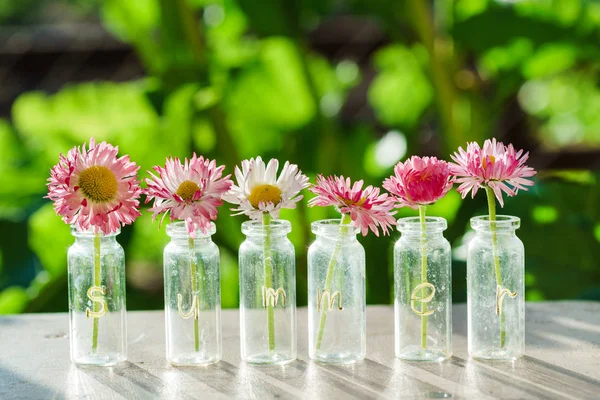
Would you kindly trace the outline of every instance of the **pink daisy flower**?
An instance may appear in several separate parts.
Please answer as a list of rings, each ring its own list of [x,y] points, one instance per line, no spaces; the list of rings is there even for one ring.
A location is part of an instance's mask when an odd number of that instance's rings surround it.
[[[394,175],[387,179],[383,183],[383,187],[393,195],[397,197],[400,207],[407,206],[416,209],[421,205],[425,205],[432,204],[446,195],[453,185],[453,178],[451,178],[450,169],[446,161],[439,160],[435,157],[422,157],[414,156],[402,163],[401,161],[394,167]]]
[[[507,146],[495,139],[486,140],[482,149],[476,142],[468,143],[466,151],[459,147],[458,152],[451,156],[455,163],[449,163],[451,173],[457,178],[456,182],[461,184],[457,189],[464,199],[470,191],[473,198],[480,187],[488,187],[492,189],[501,206],[503,206],[502,191],[510,197],[515,196],[519,189],[527,190],[526,186],[532,186],[534,182],[525,178],[534,176],[537,171],[525,165],[530,153],[523,154],[523,149],[516,152],[511,143]]]
[[[61,216],[65,223],[74,225],[81,231],[91,230],[95,233],[109,234],[118,230],[122,225],[131,224],[140,214],[138,210],[141,191],[137,177],[138,166],[127,155],[117,158],[118,148],[105,142],[98,144],[91,138],[88,151],[85,143],[81,147],[73,147],[66,156],[60,154],[59,163],[52,168],[48,185],[49,193],[46,197],[54,201],[54,208],[57,214]]]
[[[318,196],[309,201],[308,206],[334,206],[343,214],[349,214],[355,225],[360,228],[363,236],[367,234],[370,228],[378,236],[378,227],[382,228],[383,234],[388,234],[388,229],[396,224],[392,210],[395,206],[395,199],[387,194],[379,194],[381,189],[371,186],[362,189],[363,181],[358,181],[352,184],[350,179],[342,176],[331,176],[326,178],[318,174],[316,182],[309,190]]]
[[[148,186],[144,191],[147,203],[154,199],[154,205],[149,210],[155,219],[159,214],[164,213],[160,223],[170,213],[170,221],[179,220],[184,220],[190,237],[195,238],[197,228],[206,233],[209,229],[211,220],[216,220],[218,212],[217,208],[223,203],[221,196],[229,190],[233,183],[229,178],[230,174],[222,178],[224,166],[217,167],[215,162],[198,156],[194,153],[190,161],[186,158],[182,164],[178,158],[167,158],[165,167],[155,166],[154,170],[159,174],[159,177],[148,171],[151,177],[145,180]]]

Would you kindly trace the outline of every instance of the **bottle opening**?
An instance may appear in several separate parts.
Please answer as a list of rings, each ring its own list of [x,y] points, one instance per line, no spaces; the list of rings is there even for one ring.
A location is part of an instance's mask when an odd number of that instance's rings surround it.
[[[286,220],[271,220],[271,222],[268,226],[270,230],[270,234],[273,236],[283,236],[289,234],[292,230],[291,223]],[[246,221],[242,223],[242,233],[248,236],[254,235],[265,236],[267,231],[261,221],[253,221]]]
[[[348,224],[341,224],[341,219],[326,219],[322,220],[316,221],[311,224],[311,229],[314,234],[319,235],[333,235],[338,236],[341,234],[351,234],[356,235],[361,230],[352,223]]]
[[[171,237],[190,237],[186,225],[184,221],[177,221],[179,222],[174,222],[167,225],[166,230],[167,234]],[[216,228],[215,223],[211,222],[206,232],[202,232],[200,229],[196,229],[196,238],[209,237],[216,233]]]
[[[470,223],[471,227],[476,230],[481,231],[491,231],[492,224],[494,224],[497,231],[514,231],[520,227],[520,218],[514,216],[504,215],[497,215],[495,221],[491,221],[489,215],[479,216],[471,218]]]
[[[70,226],[71,230],[71,234],[76,237],[83,238],[93,238],[97,235],[96,234],[93,230],[94,229],[81,230],[77,227],[74,225]],[[104,234],[101,230],[98,231],[99,235],[104,238],[107,237],[114,237],[120,234],[121,230],[120,228],[113,232],[108,234]]]
[[[421,233],[422,229],[420,217],[406,217],[404,218],[400,218],[397,223],[397,228],[400,232],[405,233]],[[427,216],[425,219],[425,224],[426,232],[441,232],[447,229],[447,222],[444,218],[440,217]]]

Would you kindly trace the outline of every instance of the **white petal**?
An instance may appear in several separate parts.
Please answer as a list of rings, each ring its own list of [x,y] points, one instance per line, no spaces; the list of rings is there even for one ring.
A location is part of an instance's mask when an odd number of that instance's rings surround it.
[[[266,170],[264,177],[263,183],[273,185],[276,183],[277,174],[278,166],[278,160],[276,159],[271,159],[268,164]]]
[[[257,159],[252,162],[249,168],[249,173],[248,173],[246,190],[250,193],[254,187],[258,185],[263,183],[264,179],[265,171],[265,165],[261,158],[257,156]]]

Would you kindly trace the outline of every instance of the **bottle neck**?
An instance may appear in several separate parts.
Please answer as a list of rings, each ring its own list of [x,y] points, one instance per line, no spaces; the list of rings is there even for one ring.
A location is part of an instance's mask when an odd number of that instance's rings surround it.
[[[424,235],[427,240],[435,240],[443,237],[443,233],[447,226],[447,222],[444,218],[428,216],[423,219],[420,217],[410,217],[400,218],[397,223],[398,230],[401,232],[401,237],[407,239],[411,240],[415,239],[422,240]]]
[[[89,235],[75,235],[75,243],[81,245],[92,246],[96,244],[97,237],[94,235]],[[98,237],[101,245],[108,245],[117,244],[116,235],[112,235],[106,236],[101,235]]]
[[[408,231],[410,232],[403,231],[405,232],[401,232],[401,238],[407,239],[410,240],[422,240],[423,236],[422,232],[414,231]],[[426,240],[436,240],[442,238],[443,238],[443,231],[427,231],[426,230],[425,235]]]
[[[182,235],[183,236],[171,236],[171,242],[179,246],[187,247],[196,246],[200,246],[212,243],[212,235],[197,236],[196,238],[191,238],[190,236],[186,236]]]
[[[331,234],[317,233],[316,236],[317,240],[324,241],[340,242],[340,240],[344,243],[349,243],[358,242],[357,237],[357,233],[349,232],[345,234]]]
[[[497,237],[512,237],[516,236],[516,230],[514,229],[499,229],[495,231],[495,233]],[[492,230],[488,229],[475,229],[476,235],[480,237],[490,237],[492,236],[494,232]]]
[[[492,232],[495,232],[497,236],[515,236],[515,232],[520,226],[520,218],[508,215],[496,215],[495,219],[491,220],[489,216],[485,215],[471,218],[470,223],[471,227],[479,234],[484,235],[492,235]]]
[[[261,244],[266,240],[267,236],[267,235],[261,233],[259,234],[251,234],[247,233],[246,236],[246,240],[248,240],[257,243],[261,243]],[[288,240],[287,234],[283,234],[279,233],[280,234],[270,234],[268,237],[271,243],[275,243]]]
[[[291,223],[286,220],[271,220],[270,223],[265,225],[262,221],[250,220],[242,223],[242,233],[245,234],[248,239],[263,241],[267,236],[271,240],[279,240],[286,239],[288,234],[291,232]]]

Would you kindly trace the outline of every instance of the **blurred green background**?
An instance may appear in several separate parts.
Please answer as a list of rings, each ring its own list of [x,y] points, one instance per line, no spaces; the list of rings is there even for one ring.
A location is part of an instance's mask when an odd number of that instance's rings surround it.
[[[45,181],[59,154],[93,137],[113,143],[142,166],[141,173],[170,156],[188,157],[195,151],[226,165],[229,174],[242,159],[259,155],[295,162],[313,179],[316,172],[342,174],[377,185],[392,172],[393,164],[411,155],[436,155],[446,159],[460,145],[494,136],[531,152],[530,165],[540,170],[533,189],[507,201],[502,212],[523,218],[518,234],[526,246],[527,300],[586,298],[600,300],[600,85],[600,2],[579,0],[492,1],[475,0],[7,0],[0,5],[0,313],[67,311],[66,250],[74,239],[46,199]],[[145,210],[134,226],[124,228],[119,238],[127,253],[128,309],[163,308],[161,251],[168,238]],[[454,246],[454,301],[465,301],[465,243],[469,240],[468,219],[486,212],[485,195],[463,201],[454,191],[428,211],[450,220],[446,236]],[[244,217],[230,217],[227,205],[221,208],[214,240],[222,248],[222,306],[238,307],[237,254]],[[392,238],[369,236],[361,240],[367,251],[367,297],[369,303],[391,303],[391,252],[397,233]],[[304,200],[297,209],[281,213],[294,224],[290,237],[296,246],[299,305],[306,305],[306,249],[312,240],[309,222],[334,215],[330,210],[308,209]],[[414,210],[401,210],[399,216],[413,215]]]

